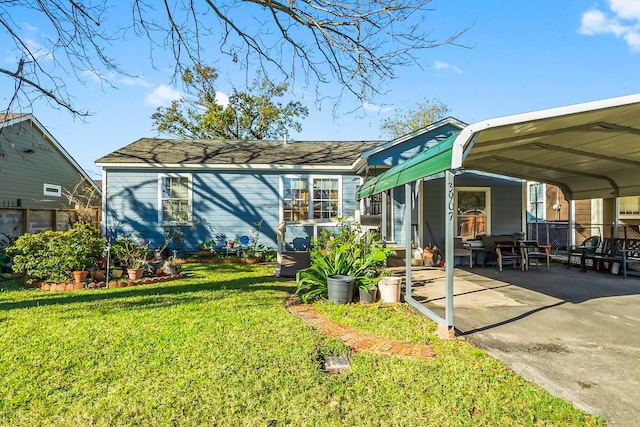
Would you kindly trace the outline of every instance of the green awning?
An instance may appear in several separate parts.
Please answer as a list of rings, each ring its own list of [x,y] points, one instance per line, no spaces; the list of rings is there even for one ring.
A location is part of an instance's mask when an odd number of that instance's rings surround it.
[[[459,133],[455,133],[436,145],[424,151],[413,156],[404,162],[388,170],[382,174],[365,182],[363,186],[358,190],[356,197],[359,200],[401,185],[418,180],[423,178],[446,170],[451,168],[452,150],[453,144]]]

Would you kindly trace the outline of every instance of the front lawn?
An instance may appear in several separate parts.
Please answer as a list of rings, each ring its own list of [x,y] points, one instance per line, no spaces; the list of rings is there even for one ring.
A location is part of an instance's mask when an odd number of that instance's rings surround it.
[[[414,342],[433,342],[437,355],[435,360],[415,360],[356,353],[351,357],[352,371],[334,377],[320,371],[319,354],[348,353],[342,344],[322,336],[287,312],[283,300],[295,283],[272,277],[273,265],[215,264],[186,264],[186,279],[136,287],[57,293],[22,288],[20,281],[0,282],[0,425],[21,425],[108,426],[116,425],[303,426],[347,426],[380,425],[412,426],[497,425],[605,425],[601,420],[591,417],[519,378],[499,362],[461,341],[440,341],[432,335],[433,323],[404,306],[334,306],[328,303],[317,303],[318,311],[355,329]]]

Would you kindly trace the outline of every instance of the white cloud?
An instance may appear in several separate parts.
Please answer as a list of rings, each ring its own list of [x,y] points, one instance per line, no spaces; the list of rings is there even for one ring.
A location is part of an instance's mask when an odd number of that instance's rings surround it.
[[[143,76],[137,76],[135,77],[124,77],[120,79],[120,82],[125,85],[130,86],[150,87],[153,86],[151,83],[147,82]]]
[[[229,102],[229,96],[226,94],[222,92],[216,92],[216,94],[215,98],[216,102],[226,108],[228,106]]]
[[[97,83],[101,83],[101,79],[99,75],[96,71],[92,70],[86,70],[81,73],[81,77],[85,77]]]
[[[181,98],[181,93],[167,85],[160,85],[152,91],[148,93],[145,100],[145,104],[155,107],[164,106],[169,106],[172,101],[177,100]]]
[[[462,71],[459,67],[440,61],[435,61],[434,65],[437,71],[438,70],[451,70],[461,75]]]
[[[611,34],[624,40],[632,51],[640,52],[640,0],[609,0],[608,4],[610,11],[602,11],[594,8],[583,13],[581,20],[581,25],[578,31],[579,34],[588,35]]]
[[[384,107],[373,104],[366,102],[364,102],[362,106],[364,110],[377,113],[384,113],[389,112],[394,110],[394,108],[389,106]]]

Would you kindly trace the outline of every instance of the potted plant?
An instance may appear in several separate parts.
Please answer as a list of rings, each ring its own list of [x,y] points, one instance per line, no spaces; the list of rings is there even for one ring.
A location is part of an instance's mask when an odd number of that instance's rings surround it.
[[[169,275],[175,275],[179,273],[181,268],[181,266],[177,261],[176,257],[174,256],[170,256],[170,257],[166,259],[163,265],[163,270]]]
[[[127,269],[127,273],[131,280],[140,279],[144,272],[142,264],[146,257],[147,247],[145,243],[139,242],[129,235],[124,235],[117,238],[112,245],[112,252],[117,258]]]
[[[235,237],[237,238],[227,241],[227,247],[230,249],[234,248],[234,246],[240,242],[238,237]]]
[[[203,257],[208,257],[210,256],[212,252],[212,248],[215,244],[215,240],[211,240],[207,241],[204,241],[199,244],[199,247],[198,256]]]
[[[378,280],[383,263],[392,249],[383,247],[378,243],[376,234],[370,233],[362,233],[360,225],[351,223],[346,220],[341,220],[341,224],[337,233],[333,234],[325,229],[318,238],[314,240],[311,252],[311,266],[297,274],[297,286],[296,293],[300,295],[302,301],[306,302],[310,299],[318,297],[326,297],[342,304],[344,299],[341,295],[347,293],[346,302],[351,302],[354,287],[369,290],[374,286]],[[345,276],[353,279],[351,283]]]
[[[122,277],[123,273],[123,269],[121,267],[114,265],[116,264],[111,264],[109,268],[110,268],[110,273],[111,277],[118,279]]]

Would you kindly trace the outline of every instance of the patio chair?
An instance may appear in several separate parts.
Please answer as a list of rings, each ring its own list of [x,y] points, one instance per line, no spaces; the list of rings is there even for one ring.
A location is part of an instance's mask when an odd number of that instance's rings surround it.
[[[454,257],[465,257],[469,259],[469,266],[472,267],[472,251],[469,247],[464,245],[462,238],[457,238],[457,236],[454,240]]]
[[[497,256],[497,263],[500,271],[504,270],[503,269],[503,263],[505,260],[513,262],[514,269],[517,267],[518,263],[522,264],[522,257],[520,249],[514,241],[499,241],[495,243],[496,254]]]
[[[536,260],[536,269],[538,265],[538,260],[546,260],[547,270],[548,272],[550,269],[550,263],[551,245],[540,245],[537,241],[525,240],[520,242],[520,246],[522,259],[522,271],[529,269],[531,260]]]
[[[570,266],[572,257],[580,257],[580,263],[581,271],[584,272],[586,271],[586,258],[591,257],[595,254],[600,245],[602,241],[601,236],[590,236],[589,238],[585,239],[581,245],[571,249],[567,262],[567,269]]]

